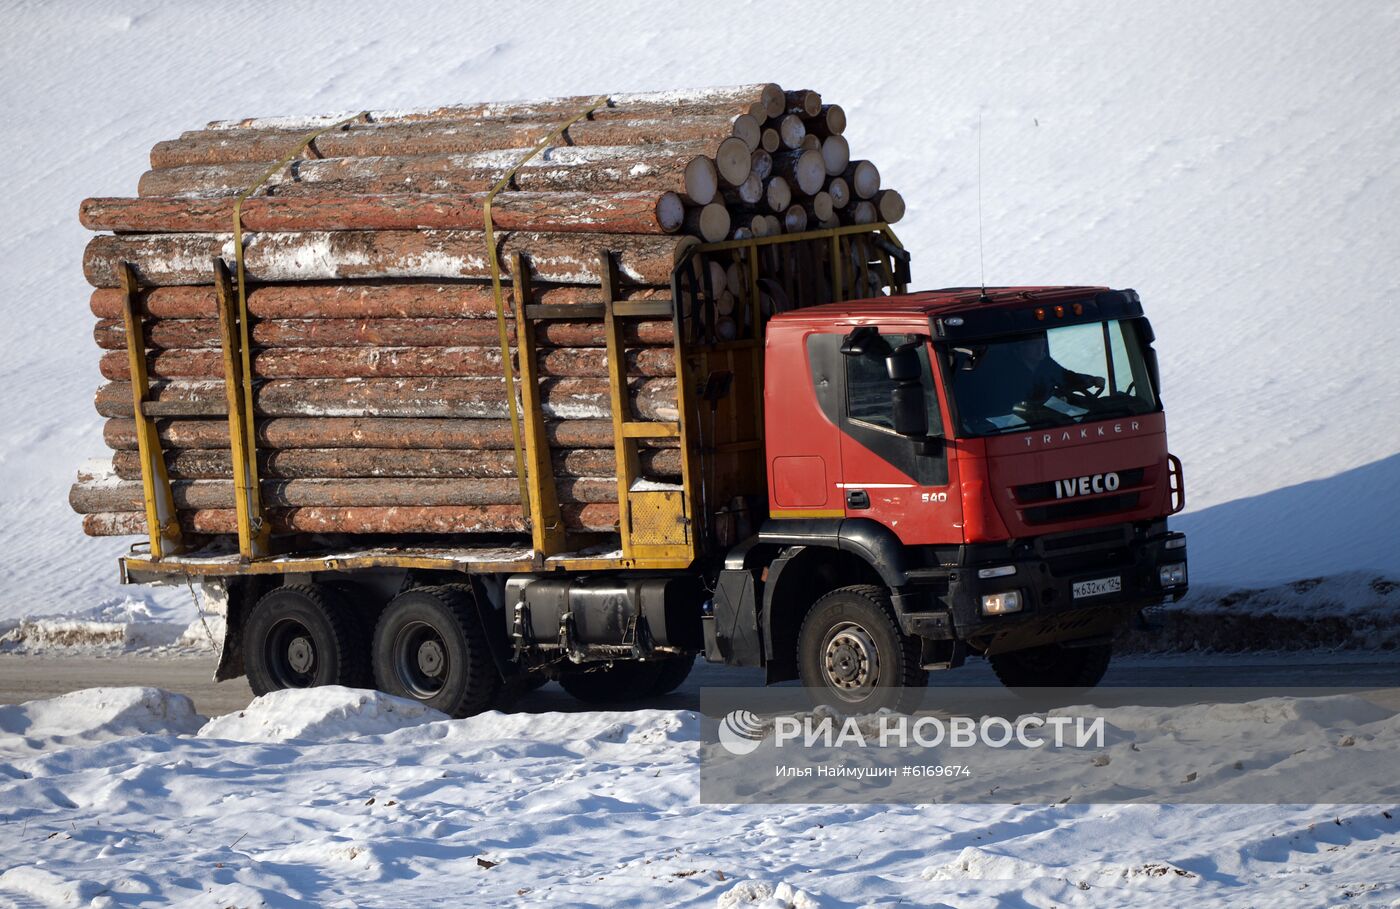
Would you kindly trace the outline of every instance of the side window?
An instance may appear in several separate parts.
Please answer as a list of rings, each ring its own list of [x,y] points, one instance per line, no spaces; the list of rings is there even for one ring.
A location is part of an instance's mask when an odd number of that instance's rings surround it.
[[[848,410],[850,419],[893,432],[892,392],[896,383],[889,378],[884,353],[874,352],[861,356],[845,357]],[[941,431],[941,421],[925,344],[918,349],[925,395],[929,413],[929,424],[931,431]],[[906,336],[902,334],[880,335],[892,349],[906,342]]]

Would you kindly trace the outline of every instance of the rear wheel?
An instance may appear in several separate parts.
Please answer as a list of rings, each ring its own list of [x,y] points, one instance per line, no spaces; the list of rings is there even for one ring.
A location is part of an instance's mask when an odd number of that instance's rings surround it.
[[[685,681],[691,672],[696,659],[694,654],[667,657],[659,661],[659,672],[648,693],[652,696],[662,696],[672,693]]]
[[[1067,646],[1059,643],[989,656],[989,662],[998,679],[1008,688],[1040,688],[1045,687],[1092,688],[1102,680],[1110,663],[1112,652],[1112,643],[1083,646]]]
[[[906,712],[916,707],[927,684],[927,672],[921,668],[919,640],[901,633],[885,589],[871,585],[858,585],[837,589],[820,598],[809,611],[799,633],[797,658],[800,678],[815,699],[845,713],[866,713],[885,708]]]
[[[470,716],[495,706],[503,683],[492,657],[485,630],[481,625],[467,588],[452,586],[418,588],[397,595],[382,612],[375,630],[372,650],[375,681],[380,690],[390,694],[411,698],[456,717]]]
[[[561,676],[558,681],[565,691],[580,701],[593,704],[614,704],[643,699],[653,694],[661,671],[661,663],[655,661],[619,660],[606,667],[589,671],[572,672]]]
[[[336,600],[335,594],[316,585],[287,585],[268,592],[254,605],[244,629],[246,672],[251,690],[259,696],[275,690],[332,685],[364,687],[369,683],[368,656],[364,637],[356,621]]]

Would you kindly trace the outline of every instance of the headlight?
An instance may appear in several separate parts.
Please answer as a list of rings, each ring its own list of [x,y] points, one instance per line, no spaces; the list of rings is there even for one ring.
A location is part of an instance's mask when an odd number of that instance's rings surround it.
[[[1164,548],[1168,550],[1173,550],[1185,548],[1186,544],[1186,536],[1182,536],[1167,539],[1164,544]]]
[[[1022,602],[1020,590],[984,595],[981,600],[981,608],[984,615],[999,615],[1018,612],[1022,610]]]
[[[978,577],[981,579],[990,579],[1014,575],[1017,569],[1015,565],[1007,565],[988,568],[983,568],[978,570]]]
[[[1175,563],[1161,566],[1159,570],[1159,579],[1162,587],[1174,587],[1186,584],[1187,578],[1187,567],[1185,563]]]

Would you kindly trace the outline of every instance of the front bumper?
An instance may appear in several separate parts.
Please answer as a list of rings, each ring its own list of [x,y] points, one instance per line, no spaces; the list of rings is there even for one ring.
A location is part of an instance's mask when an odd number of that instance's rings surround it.
[[[1162,522],[1145,525],[1123,525],[998,544],[961,546],[956,566],[947,572],[947,592],[938,597],[940,614],[935,622],[912,613],[906,617],[906,631],[928,637],[956,638],[967,642],[973,650],[987,654],[1064,641],[1079,640],[1109,635],[1143,608],[1183,597],[1187,590],[1185,534],[1167,531]],[[1020,610],[995,616],[984,614],[983,596],[1019,591]],[[1182,565],[1182,582],[1163,586],[1162,567]],[[995,568],[1011,572],[997,577],[981,578],[978,571]]]

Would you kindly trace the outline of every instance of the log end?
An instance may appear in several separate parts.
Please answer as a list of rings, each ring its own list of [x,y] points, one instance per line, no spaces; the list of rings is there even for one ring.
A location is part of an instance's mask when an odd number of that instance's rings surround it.
[[[681,229],[685,213],[683,200],[676,192],[666,192],[661,195],[656,204],[655,210],[657,222],[661,229],[667,233],[673,233]]]
[[[892,224],[901,220],[905,213],[905,203],[901,195],[896,190],[885,190],[878,193],[875,203],[881,221]]]
[[[684,171],[684,182],[687,199],[693,204],[704,205],[713,201],[718,190],[718,175],[714,161],[707,157],[700,156],[689,160]]]
[[[837,176],[844,172],[849,163],[849,144],[843,136],[833,135],[824,140],[821,145],[821,152],[825,165],[827,176]]]
[[[724,140],[716,151],[715,162],[720,177],[729,185],[738,187],[747,178],[752,168],[751,150],[743,140],[737,137],[731,137]]]

